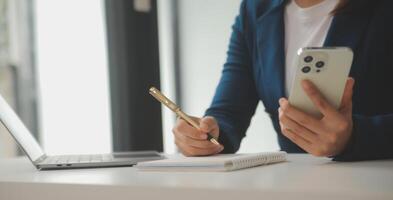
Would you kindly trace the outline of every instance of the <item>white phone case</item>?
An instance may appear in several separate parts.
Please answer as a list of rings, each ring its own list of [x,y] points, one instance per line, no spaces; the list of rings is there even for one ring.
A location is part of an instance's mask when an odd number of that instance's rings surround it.
[[[316,108],[311,100],[304,91],[300,81],[307,79],[312,82],[320,91],[328,102],[336,108],[339,108],[348,76],[352,63],[353,57],[353,53],[351,49],[346,47],[323,47],[319,48],[311,47],[303,48],[298,50],[297,65],[297,69],[295,77],[293,80],[292,88],[289,95],[289,103],[293,106],[303,111],[316,117],[320,117],[322,116],[318,109]]]

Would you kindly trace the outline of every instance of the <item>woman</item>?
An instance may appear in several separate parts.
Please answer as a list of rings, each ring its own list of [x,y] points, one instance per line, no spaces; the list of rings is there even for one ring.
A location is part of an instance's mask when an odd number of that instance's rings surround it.
[[[282,150],[292,153],[306,152],[318,156],[327,156],[339,161],[393,158],[393,77],[393,1],[385,0],[243,0],[240,13],[235,22],[229,46],[228,56],[211,106],[206,112],[205,117],[200,119],[200,130],[194,129],[183,120],[179,120],[173,130],[176,143],[182,153],[189,156],[208,155],[219,153],[232,153],[237,151],[248,127],[258,102],[262,101],[277,133],[279,144]],[[286,98],[294,75],[294,61],[297,49],[305,46],[349,46],[354,52],[354,60],[345,90],[340,109],[335,109],[328,103],[311,82],[303,81],[303,89],[323,115],[321,119],[315,118],[289,105]],[[212,133],[223,146],[217,146],[205,140],[208,132]]]

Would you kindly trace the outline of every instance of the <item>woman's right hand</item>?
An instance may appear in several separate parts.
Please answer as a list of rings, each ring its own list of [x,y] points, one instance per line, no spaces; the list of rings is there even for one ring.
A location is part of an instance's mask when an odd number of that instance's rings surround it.
[[[219,127],[217,121],[212,117],[208,116],[201,119],[202,118],[190,117],[194,120],[199,123],[200,129],[195,128],[189,124],[184,120],[179,118],[175,126],[172,130],[175,136],[175,143],[181,152],[186,156],[203,156],[216,154],[221,152],[225,148],[221,145],[214,144],[207,139],[207,133],[210,133],[213,137],[218,138],[219,134]]]

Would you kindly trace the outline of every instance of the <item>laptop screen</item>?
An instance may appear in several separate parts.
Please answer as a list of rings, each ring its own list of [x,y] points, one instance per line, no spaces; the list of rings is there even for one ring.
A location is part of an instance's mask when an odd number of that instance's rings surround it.
[[[41,157],[44,153],[38,143],[26,127],[13,110],[0,94],[0,120],[9,131],[13,137],[19,144],[32,161],[34,161]]]

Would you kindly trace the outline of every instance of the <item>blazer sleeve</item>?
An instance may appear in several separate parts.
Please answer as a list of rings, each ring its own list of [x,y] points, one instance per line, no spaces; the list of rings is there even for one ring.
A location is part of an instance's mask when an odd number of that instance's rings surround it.
[[[393,114],[389,114],[387,115],[376,116],[366,117],[368,116],[354,115],[353,118],[353,122],[354,124],[352,136],[345,150],[339,155],[334,157],[333,160],[340,161],[350,161],[365,160],[380,159],[393,158]]]
[[[346,148],[340,155],[333,157],[333,160],[340,161],[357,161],[361,160],[384,159],[393,158],[393,113],[389,113],[382,115],[369,116],[357,115],[353,115],[353,130],[351,138]],[[393,38],[390,33],[390,54],[393,58]],[[389,62],[386,67],[393,69],[393,62]],[[381,89],[381,92],[386,92],[386,90]],[[386,84],[391,86],[391,82]],[[389,93],[392,90],[388,90]]]
[[[246,4],[244,0],[241,5],[240,14],[236,17],[234,25],[232,27],[232,33],[230,39],[229,47],[227,53],[227,59],[225,63],[219,83],[216,89],[214,97],[210,107],[206,111],[205,116],[213,116],[217,121],[220,128],[219,142],[224,145],[224,153],[234,153],[239,149],[241,140],[242,140],[253,116],[258,102],[258,97],[252,72],[250,52],[247,44],[246,31],[247,27],[246,22]]]

